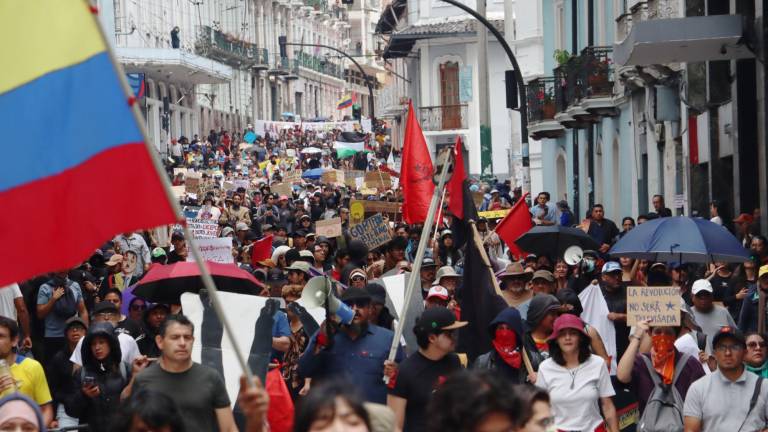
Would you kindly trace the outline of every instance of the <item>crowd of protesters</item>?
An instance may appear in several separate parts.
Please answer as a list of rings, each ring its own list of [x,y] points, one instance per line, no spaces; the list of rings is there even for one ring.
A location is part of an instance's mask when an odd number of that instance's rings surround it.
[[[619,228],[597,203],[581,221],[561,201],[553,205],[547,192],[539,193],[529,210],[534,224],[580,226],[600,247],[572,266],[555,254],[515,256],[493,230],[498,219],[480,217],[475,224],[507,305],[486,328],[491,342],[475,359],[464,353],[458,335],[466,325],[460,301],[475,286],[465,276],[466,253],[456,242],[452,215],[446,210],[433,228],[417,278],[424,310],[403,333],[416,342],[387,359],[398,323],[381,276],[411,272],[423,226],[405,224],[396,211],[384,219],[391,239],[372,250],[350,236],[350,200],[403,201],[390,155],[397,155],[380,124],[371,133],[306,130],[300,124],[241,143],[251,130],[231,135],[224,130],[172,141],[168,169],[175,186],[185,186],[190,171],[202,172],[197,188],[179,197],[187,212],[199,219],[216,221],[218,236],[231,239],[234,265],[254,275],[262,285],[256,295],[282,298],[286,308],[276,313],[271,344],[295,410],[293,431],[612,431],[635,422],[638,430],[753,431],[768,428],[768,359],[767,336],[756,332],[761,322],[760,292],[768,292],[768,249],[752,215],[744,214],[733,220],[736,235],[753,254],[746,263],[698,265],[609,258],[609,248],[638,223],[671,215],[660,196],[653,198],[654,213],[624,218]],[[80,266],[0,288],[0,368],[0,430],[42,430],[87,424],[91,431],[197,431],[268,430],[269,396],[260,382],[249,387],[243,378],[237,404],[244,420],[236,422],[223,379],[216,369],[191,361],[195,327],[178,304],[152,303],[136,296],[123,306],[123,293],[155,267],[188,260],[189,251],[184,232],[166,228],[117,235]],[[627,325],[627,289],[629,285],[679,287],[682,316],[680,326]],[[307,283],[322,274],[334,279],[334,294],[355,313],[351,323],[308,329],[297,304]],[[315,169],[379,171],[392,175],[394,186],[360,187],[291,175]],[[469,190],[480,193],[479,211],[510,209],[523,195],[508,182],[475,182]],[[316,234],[316,222],[339,217],[343,235],[330,239]],[[608,327],[592,320],[596,303],[581,295],[592,286],[607,309]],[[365,150],[340,159],[334,142],[365,142]],[[254,242],[272,235],[270,258],[252,260]],[[291,177],[291,194],[275,194],[270,187]],[[628,421],[624,408],[637,402],[637,417]],[[712,221],[723,223],[716,201],[712,206]],[[619,393],[631,394],[630,403],[617,407]],[[247,180],[247,187],[226,187],[238,180]]]

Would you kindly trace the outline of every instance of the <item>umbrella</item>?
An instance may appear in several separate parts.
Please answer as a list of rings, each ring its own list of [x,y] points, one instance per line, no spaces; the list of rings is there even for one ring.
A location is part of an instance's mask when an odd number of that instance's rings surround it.
[[[696,262],[700,263],[721,262],[745,262],[751,255],[732,234],[721,226],[704,219],[680,216],[660,218],[643,223],[630,231],[619,240],[610,250],[609,254],[616,257],[625,257],[664,262]]]
[[[321,153],[322,151],[323,150],[316,147],[306,147],[301,150],[301,153],[305,154],[316,153]]]
[[[295,114],[290,112],[283,112],[281,115],[281,116],[286,117],[295,117]]]
[[[314,168],[316,169],[311,169],[303,171],[302,176],[302,178],[319,179],[321,178],[323,173],[325,170],[322,168]]]
[[[156,265],[151,268],[133,290],[133,295],[149,301],[161,303],[179,304],[181,295],[185,292],[197,293],[204,288],[198,267],[195,262],[180,262],[168,265]],[[206,264],[219,290],[236,293],[257,295],[264,285],[256,279],[249,273],[232,264],[223,264],[207,261]]]
[[[555,225],[540,225],[532,228],[515,240],[515,244],[523,250],[532,253],[539,255],[551,255],[556,252],[556,257],[562,257],[564,252],[568,247],[576,245],[584,249],[597,250],[599,246],[596,241],[589,236],[582,230],[577,228]]]

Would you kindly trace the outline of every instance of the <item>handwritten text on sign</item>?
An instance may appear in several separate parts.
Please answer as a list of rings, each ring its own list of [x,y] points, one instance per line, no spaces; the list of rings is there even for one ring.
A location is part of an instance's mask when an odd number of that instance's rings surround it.
[[[650,320],[650,326],[679,326],[681,317],[680,314],[680,299],[679,288],[669,286],[667,287],[653,287],[631,286],[627,288],[627,325],[631,326],[635,325],[638,321]]]
[[[232,239],[228,237],[222,238],[198,239],[195,243],[201,255],[205,261],[209,261],[226,264],[229,263],[234,263],[234,259],[232,255]],[[187,261],[194,261],[192,254],[189,254]]]
[[[381,214],[377,214],[366,219],[360,223],[350,228],[349,232],[352,239],[356,239],[362,241],[370,249],[376,248],[390,240],[390,236],[385,223]]]

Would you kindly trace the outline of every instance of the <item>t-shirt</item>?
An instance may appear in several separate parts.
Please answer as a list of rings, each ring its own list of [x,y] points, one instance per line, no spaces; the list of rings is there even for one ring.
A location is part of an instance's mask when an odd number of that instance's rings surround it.
[[[426,410],[434,392],[446,379],[449,375],[461,369],[461,363],[457,354],[450,354],[437,361],[429,359],[417,351],[400,364],[395,386],[389,393],[407,400],[403,432],[411,432],[426,431],[427,424]]]
[[[146,389],[164,394],[174,400],[182,418],[187,432],[209,432],[218,430],[218,424],[215,412],[216,408],[230,408],[230,400],[228,396],[223,378],[214,369],[195,363],[186,371],[178,373],[166,372],[156,361],[136,376],[133,389],[133,393]]]
[[[17,355],[15,362],[11,365],[10,370],[18,388],[19,392],[29,397],[40,405],[50,403],[52,399],[48,385],[42,365],[36,360],[19,355]]]
[[[52,338],[61,337],[65,337],[66,320],[72,316],[63,317],[57,313],[54,305],[54,309],[44,318],[45,328],[44,336]],[[37,305],[43,305],[49,302],[53,294],[53,289],[47,282],[40,287],[37,298]],[[78,282],[67,281],[67,288],[73,293],[76,304],[83,300],[82,292]],[[63,297],[58,300],[56,301],[62,301]]]
[[[556,427],[561,430],[578,431],[592,431],[603,422],[598,403],[600,398],[614,396],[615,392],[612,386],[606,363],[601,357],[592,354],[588,360],[572,370],[559,365],[551,358],[546,360],[540,365],[536,382],[536,386],[547,390],[550,395],[552,409],[554,414]]]
[[[121,351],[121,361],[131,366],[134,359],[140,355],[140,352],[137,343],[133,337],[124,333],[116,333]],[[82,343],[85,338],[83,337],[78,342],[70,358],[70,361],[75,364],[82,366]]]
[[[704,313],[697,310],[696,307],[691,308],[693,312],[696,323],[700,326],[703,332],[707,337],[705,352],[708,354],[712,354],[712,339],[716,333],[720,331],[721,327],[728,326],[736,329],[736,325],[728,310],[720,306],[714,305],[712,310],[710,312]]]
[[[18,284],[15,283],[4,287],[0,287],[0,315],[11,319],[15,321],[17,320],[17,313],[14,301],[17,298],[23,297]]]
[[[760,394],[755,406],[747,418],[747,414],[757,379],[763,379],[745,369],[740,377],[735,381],[731,381],[717,371],[694,382],[688,390],[683,412],[684,416],[701,419],[701,432],[739,431],[762,431],[768,421],[768,385],[763,381]]]

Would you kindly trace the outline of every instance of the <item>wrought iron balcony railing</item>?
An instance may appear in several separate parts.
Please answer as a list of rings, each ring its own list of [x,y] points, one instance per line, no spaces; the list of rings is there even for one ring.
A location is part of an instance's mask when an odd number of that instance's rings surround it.
[[[555,77],[544,77],[530,81],[526,86],[526,92],[528,112],[528,119],[530,123],[534,123],[553,119],[556,111],[555,96]]]
[[[210,26],[198,26],[197,38],[195,45],[195,51],[199,54],[217,60],[235,67],[251,67],[258,64],[268,64],[268,53],[266,49],[259,48],[253,43],[238,39],[231,35],[225,33]]]
[[[421,128],[426,131],[437,131],[463,129],[468,129],[468,104],[458,104],[456,105],[449,105],[422,107],[419,108]]]

